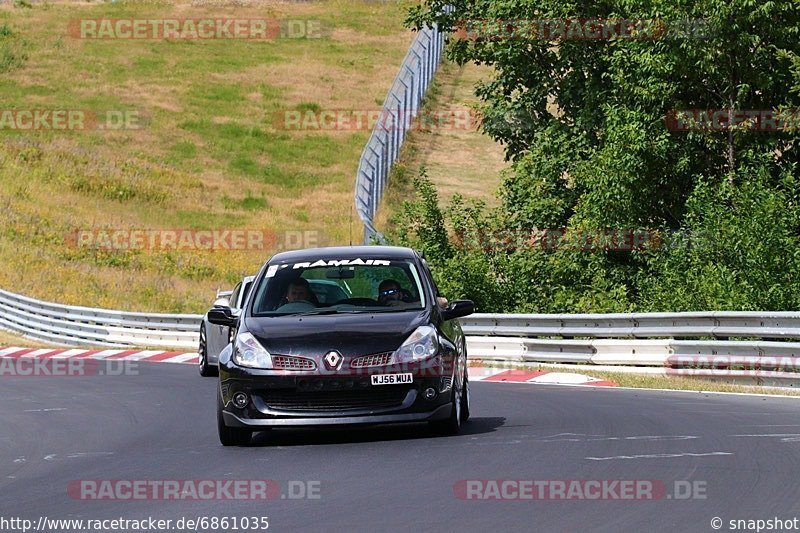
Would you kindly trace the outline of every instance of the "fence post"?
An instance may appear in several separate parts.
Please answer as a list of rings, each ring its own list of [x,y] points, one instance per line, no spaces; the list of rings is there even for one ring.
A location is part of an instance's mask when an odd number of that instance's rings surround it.
[[[374,237],[381,242],[382,236],[374,228],[374,217],[388,181],[388,177],[393,164],[398,158],[407,133],[418,113],[425,93],[437,70],[444,44],[444,36],[436,26],[421,29],[410,46],[397,75],[384,101],[381,111],[381,117],[391,117],[391,120],[378,121],[373,130],[360,158],[355,187],[355,198],[356,210],[364,226],[364,243],[368,244]],[[387,126],[393,129],[387,131]]]

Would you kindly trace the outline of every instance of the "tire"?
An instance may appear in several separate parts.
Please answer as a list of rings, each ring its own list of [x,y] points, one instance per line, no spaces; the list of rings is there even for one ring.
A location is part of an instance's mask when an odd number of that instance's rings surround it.
[[[466,423],[470,417],[470,392],[468,376],[468,370],[465,366],[464,377],[464,388],[462,394],[461,421],[462,424]]]
[[[240,428],[226,427],[222,413],[223,409],[223,405],[220,393],[218,391],[217,412],[218,433],[220,442],[224,446],[244,446],[250,443],[252,435],[251,431]]]
[[[462,407],[464,403],[462,399],[463,395],[463,390],[459,390],[454,385],[451,395],[451,413],[448,419],[436,421],[430,423],[435,432],[444,435],[456,435],[460,433],[463,416],[462,411]]]
[[[198,368],[200,376],[205,377],[218,376],[218,368],[213,366],[208,363],[207,339],[205,325],[203,322],[200,329],[200,338],[198,350]]]

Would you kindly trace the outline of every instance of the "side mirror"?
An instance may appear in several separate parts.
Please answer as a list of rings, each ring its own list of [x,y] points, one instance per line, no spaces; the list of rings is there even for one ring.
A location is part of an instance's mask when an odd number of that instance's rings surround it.
[[[458,300],[450,303],[446,309],[445,309],[440,313],[444,321],[460,318],[474,313],[474,303],[470,300]]]
[[[229,307],[230,305],[229,299],[226,297],[219,297],[219,298],[215,300],[212,307],[218,308],[223,307]]]
[[[208,311],[208,319],[210,323],[217,325],[231,327],[235,327],[238,320],[238,315],[234,314],[230,307],[225,306],[223,307],[215,307]]]

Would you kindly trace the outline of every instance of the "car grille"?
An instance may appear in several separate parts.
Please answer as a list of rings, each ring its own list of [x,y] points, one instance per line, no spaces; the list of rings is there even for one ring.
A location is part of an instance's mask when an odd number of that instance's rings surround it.
[[[300,357],[280,355],[273,355],[272,358],[273,368],[285,370],[314,370],[316,366],[315,362],[310,359]]]
[[[274,389],[266,391],[262,394],[264,401],[271,409],[297,411],[331,411],[369,409],[389,408],[401,406],[411,387],[387,386],[373,389],[360,390],[322,391],[301,391],[293,389]]]
[[[392,358],[393,352],[388,352],[384,353],[374,354],[356,358],[352,360],[350,364],[351,368],[361,368],[377,366],[383,366],[388,365]]]

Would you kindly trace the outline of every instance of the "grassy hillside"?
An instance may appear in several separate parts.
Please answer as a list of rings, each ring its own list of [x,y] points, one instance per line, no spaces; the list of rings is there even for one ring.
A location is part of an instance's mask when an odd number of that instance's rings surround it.
[[[503,146],[477,129],[477,112],[479,102],[474,90],[476,82],[490,80],[494,74],[491,67],[468,64],[461,66],[445,60],[437,73],[434,83],[426,96],[423,114],[435,122],[441,121],[440,125],[418,129],[410,134],[405,142],[399,163],[393,168],[391,180],[386,196],[377,217],[379,229],[390,228],[392,217],[402,202],[414,194],[412,180],[424,168],[428,177],[435,186],[439,195],[440,204],[447,205],[454,194],[459,193],[465,198],[484,200],[490,207],[499,203],[496,193],[501,181],[501,171],[509,165],[504,160]],[[458,121],[473,112],[469,125]]]
[[[0,110],[55,109],[129,112],[141,117],[140,129],[69,131],[24,131],[0,129],[0,288],[71,304],[169,312],[203,311],[218,286],[232,286],[240,276],[254,271],[270,253],[239,251],[104,251],[76,247],[65,235],[86,229],[255,229],[275,232],[280,243],[284,232],[312,231],[319,243],[346,243],[349,239],[354,177],[368,131],[297,132],[275,127],[273,116],[282,110],[378,109],[413,36],[403,25],[403,4],[331,0],[327,2],[265,2],[219,7],[223,2],[196,3],[128,2],[93,4],[0,4]],[[67,35],[71,20],[87,18],[157,18],[161,17],[277,18],[320,22],[324,30],[321,38],[282,38],[261,41],[225,40],[80,40]],[[360,227],[354,222],[354,236],[360,237]]]

